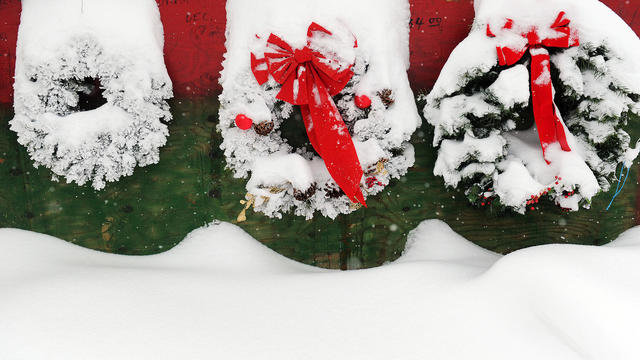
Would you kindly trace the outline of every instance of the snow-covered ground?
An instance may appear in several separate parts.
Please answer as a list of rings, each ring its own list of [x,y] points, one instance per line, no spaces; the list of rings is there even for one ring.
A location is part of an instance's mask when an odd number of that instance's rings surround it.
[[[0,230],[0,359],[376,359],[638,359],[640,354],[637,337],[640,328],[640,228],[628,231],[609,247],[555,245],[532,248],[503,257],[474,246],[439,221],[426,221],[410,235],[406,252],[398,261],[379,268],[346,272],[323,270],[303,265],[276,254],[233,225],[220,224],[194,231],[177,247],[165,253],[146,257],[129,257],[91,251],[48,236],[17,230]]]

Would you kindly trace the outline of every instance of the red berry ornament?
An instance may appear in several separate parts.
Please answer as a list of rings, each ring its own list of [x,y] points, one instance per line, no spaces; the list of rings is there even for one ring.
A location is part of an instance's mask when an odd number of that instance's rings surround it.
[[[252,119],[248,117],[243,114],[238,114],[235,119],[235,123],[237,127],[243,130],[247,130],[250,129],[253,123]]]
[[[358,95],[360,96],[356,96],[354,101],[357,107],[361,109],[366,109],[370,107],[371,105],[371,100],[368,96],[364,95]]]

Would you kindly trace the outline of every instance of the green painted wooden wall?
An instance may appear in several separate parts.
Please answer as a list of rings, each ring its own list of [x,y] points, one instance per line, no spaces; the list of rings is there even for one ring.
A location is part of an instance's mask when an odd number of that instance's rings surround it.
[[[224,157],[218,147],[221,140],[215,129],[217,121],[217,102],[213,100],[176,100],[171,102],[174,119],[169,126],[171,134],[167,145],[162,149],[160,164],[138,169],[134,174],[97,192],[91,188],[51,181],[51,173],[45,168],[36,169],[7,123],[14,114],[9,106],[0,106],[0,227],[12,227],[49,234],[89,248],[122,254],[141,255],[166,251],[180,242],[189,232],[214,220],[234,222],[242,207],[240,203],[244,196],[244,180],[234,178],[224,167]],[[283,255],[308,264],[331,268],[351,269],[376,266],[395,259],[401,254],[408,232],[425,219],[442,219],[461,235],[486,248],[503,253],[535,245],[552,243],[603,244],[616,238],[620,233],[636,224],[638,188],[636,166],[625,188],[610,211],[604,211],[614,191],[596,197],[592,209],[566,214],[553,205],[540,205],[540,210],[524,215],[472,208],[462,193],[445,189],[442,180],[432,174],[436,152],[430,145],[431,134],[428,126],[424,124],[412,140],[416,150],[416,164],[405,177],[392,183],[382,194],[368,201],[369,208],[333,220],[319,217],[309,222],[295,215],[273,220],[249,211],[247,221],[238,225],[257,239]],[[640,137],[640,123],[629,131],[634,138]]]

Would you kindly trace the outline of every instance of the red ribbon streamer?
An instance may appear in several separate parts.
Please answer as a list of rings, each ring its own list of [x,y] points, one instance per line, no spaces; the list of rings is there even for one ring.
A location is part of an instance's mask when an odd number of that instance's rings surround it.
[[[300,107],[308,137],[313,147],[323,160],[329,172],[334,180],[352,202],[358,202],[366,206],[360,186],[363,173],[352,138],[332,98],[342,91],[353,75],[351,67],[341,70],[335,60],[326,58],[323,54],[312,50],[309,46],[315,32],[321,32],[330,36],[332,32],[313,22],[307,30],[307,46],[301,49],[293,49],[286,41],[271,33],[266,45],[274,52],[266,52],[264,58],[258,59],[252,52],[251,57],[251,69],[260,86],[268,81],[269,74],[282,86],[276,98]]]
[[[521,36],[527,39],[527,43],[518,48],[497,46],[499,62],[500,66],[509,66],[515,64],[524,56],[528,50],[531,55],[531,87],[534,116],[544,157],[548,145],[558,142],[564,151],[570,151],[562,121],[558,116],[556,107],[553,100],[553,86],[551,80],[549,53],[545,47],[567,48],[579,45],[579,40],[575,31],[569,27],[570,20],[566,18],[564,12],[560,12],[551,27],[554,37],[541,38],[536,27],[531,28],[528,32],[521,33]],[[514,25],[513,20],[508,19],[503,29],[511,30]],[[487,24],[487,36],[492,37],[496,36]]]

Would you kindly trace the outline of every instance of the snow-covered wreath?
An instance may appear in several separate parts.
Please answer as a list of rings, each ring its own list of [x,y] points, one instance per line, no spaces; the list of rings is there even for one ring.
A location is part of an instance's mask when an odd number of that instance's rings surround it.
[[[24,1],[18,39],[15,84],[15,117],[11,122],[11,129],[17,133],[19,143],[26,146],[36,166],[42,165],[52,170],[54,177],[61,176],[80,185],[90,181],[95,189],[103,189],[106,181],[116,181],[122,176],[131,175],[136,166],[145,166],[159,161],[159,148],[165,144],[168,131],[164,123],[172,118],[166,99],[172,98],[172,86],[163,61],[163,34],[157,4],[152,0],[131,1],[127,0],[84,0],[81,5],[77,1],[61,0],[53,6],[46,1]]]
[[[335,27],[330,30],[313,22],[308,28],[304,43],[289,42],[288,38],[268,33],[257,35],[250,53],[245,51],[246,58],[252,61],[231,81],[224,81],[227,74],[223,74],[219,129],[224,139],[221,148],[225,150],[227,163],[237,177],[245,177],[251,174],[247,186],[245,210],[250,207],[271,217],[281,217],[282,213],[294,209],[295,214],[311,218],[316,210],[331,218],[343,213],[349,213],[364,205],[367,197],[382,191],[392,178],[399,178],[414,162],[413,148],[407,141],[418,124],[418,117],[402,119],[411,124],[396,126],[389,118],[391,110],[398,105],[406,109],[415,108],[410,89],[390,86],[367,91],[358,85],[371,69],[365,53],[352,33],[345,27]],[[283,136],[282,129],[286,122],[303,122],[311,146],[304,145],[294,148]],[[241,221],[245,219],[244,210],[239,217]],[[232,60],[227,57],[226,70]],[[396,97],[398,91],[402,96]]]
[[[433,90],[427,97],[425,117],[435,128],[434,146],[440,147],[434,173],[443,177],[446,185],[463,189],[471,203],[480,206],[496,206],[522,212],[535,209],[540,200],[550,200],[564,209],[576,211],[581,206],[588,208],[593,197],[600,192],[609,190],[612,182],[624,181],[616,170],[619,164],[629,169],[639,150],[630,148],[630,136],[623,130],[629,121],[638,121],[640,113],[640,40],[616,14],[597,0],[476,0],[476,18],[470,34],[451,54]]]

